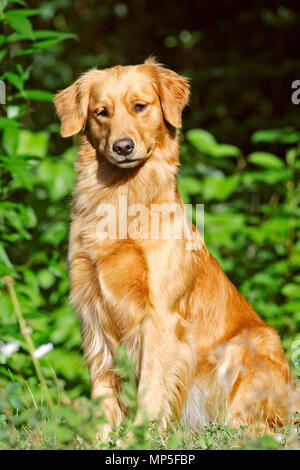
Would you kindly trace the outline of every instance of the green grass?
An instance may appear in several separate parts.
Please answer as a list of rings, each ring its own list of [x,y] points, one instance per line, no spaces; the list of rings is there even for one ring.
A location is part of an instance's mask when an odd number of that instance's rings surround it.
[[[20,375],[19,380],[13,380],[4,387],[0,387],[0,449],[105,449],[172,450],[264,449],[300,449],[300,424],[287,426],[270,435],[266,433],[255,433],[251,426],[238,429],[213,423],[200,429],[196,432],[180,424],[171,424],[167,430],[162,430],[158,423],[150,423],[145,416],[141,424],[135,425],[133,420],[137,409],[137,388],[133,364],[127,355],[125,348],[120,347],[115,362],[115,371],[119,374],[121,387],[119,398],[128,408],[128,414],[119,428],[111,432],[109,440],[105,442],[97,441],[96,436],[99,429],[107,420],[101,411],[101,401],[92,401],[85,397],[71,399],[64,389],[64,384],[54,376],[47,384],[24,380]]]
[[[161,431],[157,425],[149,428],[146,422],[139,426],[134,426],[132,422],[126,419],[118,430],[111,433],[110,440],[105,443],[97,442],[95,437],[98,427],[104,422],[103,418],[95,418],[96,413],[99,409],[99,404],[92,403],[86,399],[79,399],[72,403],[62,403],[55,405],[51,411],[44,405],[26,407],[12,410],[12,406],[6,405],[6,411],[1,415],[0,438],[0,449],[78,449],[121,449],[164,450],[181,450],[258,449],[265,450],[274,449],[300,449],[300,430],[298,426],[284,428],[272,436],[267,434],[259,434],[248,437],[248,429],[240,430],[216,424],[211,424],[194,433],[190,428],[172,426],[166,431]]]

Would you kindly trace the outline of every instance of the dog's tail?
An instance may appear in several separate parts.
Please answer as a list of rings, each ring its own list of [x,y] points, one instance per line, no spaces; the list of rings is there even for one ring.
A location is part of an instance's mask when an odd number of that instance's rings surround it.
[[[293,385],[292,389],[290,391],[289,396],[291,405],[290,408],[293,416],[293,420],[294,424],[299,423],[300,423],[300,388]]]
[[[294,423],[300,423],[300,388],[296,389],[295,410],[295,413],[297,413],[297,415],[294,419]]]

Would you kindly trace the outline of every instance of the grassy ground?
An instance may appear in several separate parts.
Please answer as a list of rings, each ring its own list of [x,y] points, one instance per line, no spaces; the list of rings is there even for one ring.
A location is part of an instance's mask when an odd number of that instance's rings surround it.
[[[147,426],[135,427],[129,422],[123,424],[120,429],[112,433],[109,442],[105,443],[96,442],[95,438],[96,424],[92,420],[88,420],[92,406],[86,403],[74,408],[61,406],[55,409],[50,413],[45,409],[26,410],[26,421],[22,423],[24,416],[16,416],[1,424],[0,439],[0,449],[74,449],[78,450],[83,449],[133,449],[152,450],[156,449],[171,450],[218,450],[223,449],[230,450],[278,450],[282,449],[300,450],[300,428],[290,426],[273,435],[259,434],[249,437],[246,430],[239,430],[224,426],[213,424],[205,427],[197,432],[193,432],[190,428],[172,427],[169,431],[161,432],[155,427],[147,431]],[[82,416],[78,417],[78,410],[81,410]],[[18,421],[18,425],[12,423]]]
[[[101,401],[93,402],[85,397],[71,398],[61,382],[54,376],[52,381],[42,385],[30,383],[20,376],[20,380],[12,380],[0,388],[0,449],[117,449],[121,447],[125,449],[204,450],[233,449],[300,449],[300,423],[282,428],[269,435],[265,432],[255,433],[251,426],[238,429],[213,423],[195,432],[181,425],[171,425],[167,431],[160,430],[159,425],[154,423],[150,427],[146,417],[138,427],[132,423],[137,407],[137,388],[133,366],[128,358],[124,349],[120,349],[116,358],[115,369],[121,379],[121,390],[119,398],[127,407],[129,411],[121,426],[111,434],[108,443],[98,442],[95,436],[106,420],[101,413]],[[45,393],[45,385],[48,393]]]

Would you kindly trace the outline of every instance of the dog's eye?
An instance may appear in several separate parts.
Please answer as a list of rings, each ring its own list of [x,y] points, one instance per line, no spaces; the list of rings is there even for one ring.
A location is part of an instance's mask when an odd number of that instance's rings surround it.
[[[96,110],[95,112],[97,116],[109,117],[108,116],[108,112],[105,108],[101,110]]]
[[[137,103],[135,104],[134,105],[134,111],[137,112],[141,112],[145,110],[147,106],[147,104]]]

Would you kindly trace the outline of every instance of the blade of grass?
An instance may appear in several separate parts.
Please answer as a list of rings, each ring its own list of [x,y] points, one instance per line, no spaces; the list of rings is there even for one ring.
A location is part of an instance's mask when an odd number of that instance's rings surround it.
[[[53,408],[53,402],[50,395],[46,382],[41,369],[39,361],[35,356],[35,349],[33,341],[30,334],[30,330],[27,326],[24,318],[19,304],[14,286],[14,279],[10,276],[5,276],[5,282],[8,288],[8,289],[21,330],[21,333],[24,337],[27,344],[30,356],[36,372],[37,376],[42,388],[45,398],[49,408]]]

